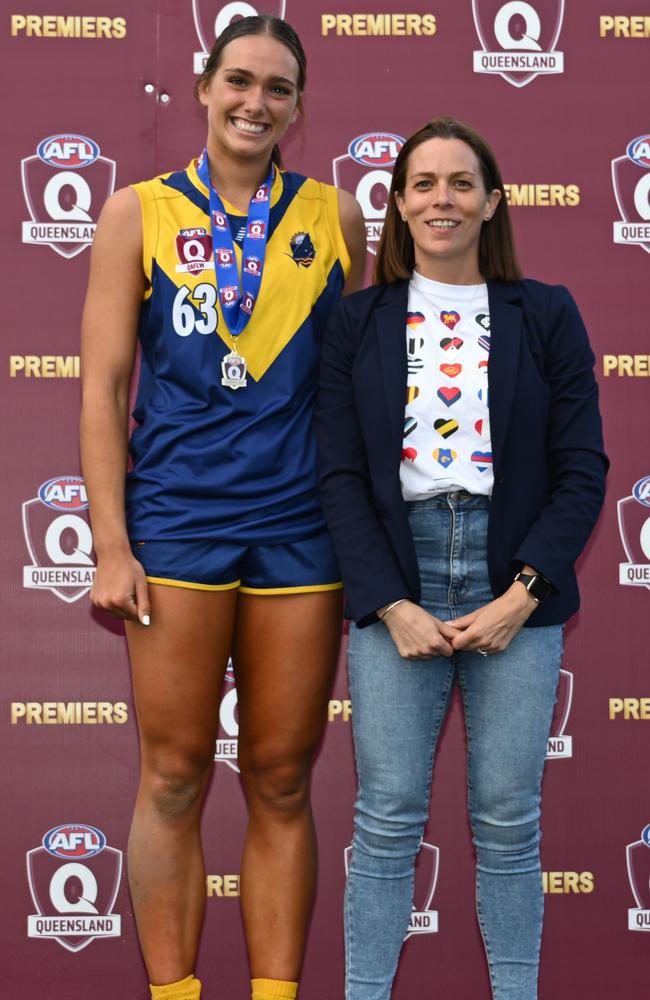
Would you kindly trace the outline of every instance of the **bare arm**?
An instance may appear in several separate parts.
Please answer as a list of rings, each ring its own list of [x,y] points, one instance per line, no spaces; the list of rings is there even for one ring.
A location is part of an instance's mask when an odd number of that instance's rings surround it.
[[[360,207],[353,195],[343,189],[337,189],[339,211],[342,233],[352,261],[351,269],[342,294],[347,295],[359,290],[363,287],[363,279],[366,260],[366,234],[364,218]]]
[[[82,408],[80,433],[83,473],[89,499],[95,548],[99,561],[91,598],[96,605],[118,616],[143,620],[149,611],[146,581],[142,567],[132,556],[127,535],[124,510],[124,485],[127,462],[128,415],[129,390],[136,349],[138,316],[145,285],[142,263],[142,229],[138,199],[133,189],[123,189],[108,200],[99,219],[92,251],[90,276],[82,323]]]

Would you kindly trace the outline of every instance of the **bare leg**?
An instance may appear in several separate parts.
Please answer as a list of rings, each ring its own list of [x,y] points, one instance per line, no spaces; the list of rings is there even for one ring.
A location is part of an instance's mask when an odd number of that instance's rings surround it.
[[[317,860],[316,842],[309,796],[311,762],[323,732],[341,633],[341,592],[335,591],[310,594],[275,596],[240,595],[237,616],[234,655],[238,691],[240,765],[248,800],[249,820],[241,871],[242,908],[252,977],[296,981],[299,977],[314,896]]]
[[[136,623],[126,623],[141,748],[141,776],[128,847],[129,879],[141,946],[152,984],[177,982],[193,972],[205,901],[205,874],[200,834],[200,816],[204,793],[211,771],[218,720],[219,693],[231,646],[237,591],[213,592],[151,585],[152,623],[147,629]]]

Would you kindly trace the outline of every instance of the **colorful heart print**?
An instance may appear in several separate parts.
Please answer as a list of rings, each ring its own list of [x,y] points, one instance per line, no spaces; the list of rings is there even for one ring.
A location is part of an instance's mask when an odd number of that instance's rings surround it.
[[[448,407],[452,406],[460,399],[462,394],[460,389],[457,387],[449,386],[441,386],[437,391],[438,398]]]
[[[480,374],[487,375],[488,371],[488,360],[483,360],[478,363],[478,369]]]
[[[406,405],[408,405],[414,401],[418,397],[420,392],[420,388],[414,385],[407,387],[406,396]]]
[[[440,314],[440,319],[443,324],[450,329],[453,330],[460,320],[462,318],[457,311],[449,311],[443,310]]]
[[[485,330],[490,332],[490,318],[489,314],[480,313],[475,316],[475,322]]]
[[[424,363],[421,358],[409,358],[407,364],[407,369],[409,374],[415,374],[423,369]]]
[[[416,330],[425,320],[424,314],[420,312],[417,311],[413,312],[407,312],[406,325],[411,330]]]
[[[490,430],[489,421],[486,419],[480,419],[475,422],[474,427],[481,440],[487,441],[490,437]]]
[[[454,378],[462,372],[463,365],[457,363],[450,364],[441,364],[438,369],[445,375],[450,378]]]
[[[474,451],[471,456],[471,461],[473,462],[480,472],[485,472],[492,464],[492,452]]]
[[[411,416],[405,418],[404,425],[404,429],[403,436],[406,437],[410,434],[416,429],[417,425],[417,420]]]
[[[411,356],[416,355],[418,351],[420,351],[424,345],[424,338],[418,335],[409,335],[407,338],[407,353]]]
[[[451,338],[443,338],[440,342],[440,347],[448,353],[451,354],[455,354],[463,346],[463,339],[456,337]]]
[[[481,335],[478,339],[478,343],[481,348],[488,352],[490,351],[490,337],[485,335]]]
[[[457,457],[457,453],[451,449],[445,448],[438,449],[435,449],[432,453],[433,457],[443,468],[447,468]]]
[[[416,458],[418,453],[416,449],[411,447],[402,449],[401,457],[402,461],[407,460],[413,462]]]
[[[489,393],[488,388],[482,388],[478,390],[477,396],[479,400],[487,406],[489,405],[488,399]]]
[[[435,420],[433,425],[435,430],[444,438],[447,438],[454,434],[459,429],[459,425],[456,420],[444,418],[440,418]]]

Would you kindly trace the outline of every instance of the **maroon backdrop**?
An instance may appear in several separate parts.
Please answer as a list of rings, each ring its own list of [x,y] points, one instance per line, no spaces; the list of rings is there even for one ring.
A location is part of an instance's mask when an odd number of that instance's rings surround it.
[[[607,504],[580,569],[584,607],[568,627],[562,686],[545,779],[543,861],[548,895],[540,995],[553,1000],[635,998],[647,993],[650,937],[650,801],[647,773],[650,685],[645,667],[650,580],[649,336],[647,302],[650,243],[650,121],[647,105],[650,6],[640,1],[632,18],[624,6],[558,0],[438,2],[429,7],[397,1],[371,5],[290,0],[260,7],[286,16],[298,29],[311,59],[305,116],[283,146],[287,165],[354,191],[364,206],[371,251],[380,235],[388,176],[401,138],[435,115],[451,112],[490,137],[509,187],[518,246],[526,274],[570,286],[585,318],[596,354],[611,471]],[[102,204],[112,189],[186,164],[202,147],[205,126],[192,98],[194,75],[221,19],[252,12],[252,5],[201,0],[127,0],[122,4],[68,0],[61,16],[42,4],[9,6],[1,28],[7,146],[0,165],[4,205],[0,243],[5,278],[1,420],[5,472],[0,481],[4,556],[0,585],[3,655],[1,732],[4,821],[3,987],[27,1000],[144,998],[146,987],[123,864],[138,767],[137,743],[123,627],[92,611],[87,595],[92,575],[92,547],[78,457],[78,331],[93,231]],[[396,1000],[428,995],[464,1000],[489,994],[473,899],[473,859],[465,810],[464,737],[457,703],[447,724],[434,781],[431,816],[419,862],[416,908],[395,991]],[[237,903],[240,845],[246,815],[236,767],[236,691],[226,679],[212,785],[203,818],[208,877],[207,914],[198,967],[208,997],[247,997],[244,947]],[[324,1000],[342,996],[341,901],[355,787],[343,648],[326,735],[315,770],[314,796],[321,851],[321,882],[304,971],[304,998]]]

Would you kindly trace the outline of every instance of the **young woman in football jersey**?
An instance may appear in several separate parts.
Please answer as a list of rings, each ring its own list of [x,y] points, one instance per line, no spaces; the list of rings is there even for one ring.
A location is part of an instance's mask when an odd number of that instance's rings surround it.
[[[438,118],[410,136],[397,158],[376,273],[378,284],[339,305],[324,338],[317,417],[324,510],[340,561],[351,618],[349,657],[353,728],[359,782],[352,856],[346,893],[346,1000],[388,1000],[412,910],[414,867],[428,813],[432,765],[439,732],[456,682],[460,685],[467,729],[469,810],[477,859],[477,907],[495,1000],[535,1000],[544,899],[539,856],[540,786],[560,666],[563,624],[579,606],[574,563],[587,541],[602,505],[606,468],[591,349],[577,308],[567,289],[522,278],[516,256],[501,175],[490,146],[474,130],[450,118]]]
[[[206,892],[199,824],[204,793],[212,772],[221,683],[231,653],[238,682],[239,762],[250,814],[241,869],[241,900],[255,999],[295,997],[314,894],[316,849],[309,795],[310,764],[323,730],[340,633],[341,583],[317,494],[312,414],[316,366],[324,321],[341,293],[360,287],[365,255],[365,232],[360,209],[352,197],[311,179],[281,171],[277,144],[300,111],[305,79],[305,57],[298,37],[284,21],[263,15],[233,22],[216,41],[196,90],[207,112],[207,149],[185,169],[117,192],[106,204],[96,233],[83,327],[82,451],[98,564],[92,595],[95,606],[125,619],[141,744],[141,777],[128,849],[130,885],[142,948],[155,1000],[197,1000],[201,985],[193,975]],[[138,341],[142,350],[135,424],[129,447],[133,469],[126,473],[129,388]]]

